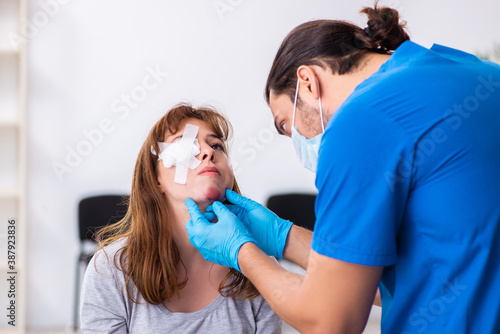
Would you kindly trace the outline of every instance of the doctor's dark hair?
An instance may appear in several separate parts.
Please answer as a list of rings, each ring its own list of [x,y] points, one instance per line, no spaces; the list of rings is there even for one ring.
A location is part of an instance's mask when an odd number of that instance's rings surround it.
[[[273,62],[267,81],[265,91],[265,97],[268,104],[271,90],[277,95],[287,94],[293,102],[297,78],[297,69],[302,65],[316,65],[324,68],[329,67],[333,73],[341,75],[348,73],[357,67],[368,53],[390,54],[404,42],[410,39],[404,28],[407,23],[399,21],[399,14],[397,10],[387,7],[378,7],[377,1],[373,8],[365,7],[360,11],[368,17],[367,28],[362,28],[346,21],[332,20],[317,20],[304,23],[293,29],[284,39]]]

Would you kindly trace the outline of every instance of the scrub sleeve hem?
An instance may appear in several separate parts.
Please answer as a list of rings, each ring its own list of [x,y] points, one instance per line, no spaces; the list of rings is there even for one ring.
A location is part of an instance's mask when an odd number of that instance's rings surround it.
[[[395,264],[397,260],[397,254],[393,252],[385,252],[378,250],[370,250],[370,252],[361,250],[351,246],[336,243],[313,237],[311,248],[319,254],[339,260],[356,264],[371,266],[379,266],[383,267]]]

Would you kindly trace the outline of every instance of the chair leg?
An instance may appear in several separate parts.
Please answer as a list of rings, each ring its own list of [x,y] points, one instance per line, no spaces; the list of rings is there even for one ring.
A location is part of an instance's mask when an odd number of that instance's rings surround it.
[[[80,252],[80,254],[78,258],[76,272],[75,287],[74,304],[73,325],[74,332],[75,331],[77,331],[79,326],[78,315],[79,317],[79,311],[80,289],[80,270],[82,259],[83,252]]]

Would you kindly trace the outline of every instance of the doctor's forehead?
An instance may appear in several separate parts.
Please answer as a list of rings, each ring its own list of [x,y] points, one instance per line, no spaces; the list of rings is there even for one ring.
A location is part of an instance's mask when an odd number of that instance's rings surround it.
[[[280,116],[284,117],[286,113],[287,114],[292,112],[293,107],[293,103],[292,102],[287,94],[283,94],[277,95],[272,91],[270,92],[269,105],[274,118]]]

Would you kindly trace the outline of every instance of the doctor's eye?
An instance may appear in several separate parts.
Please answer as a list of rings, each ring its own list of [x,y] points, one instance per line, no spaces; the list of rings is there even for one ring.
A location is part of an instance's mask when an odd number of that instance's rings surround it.
[[[287,133],[286,127],[286,123],[284,121],[280,126],[282,130],[286,133]]]

